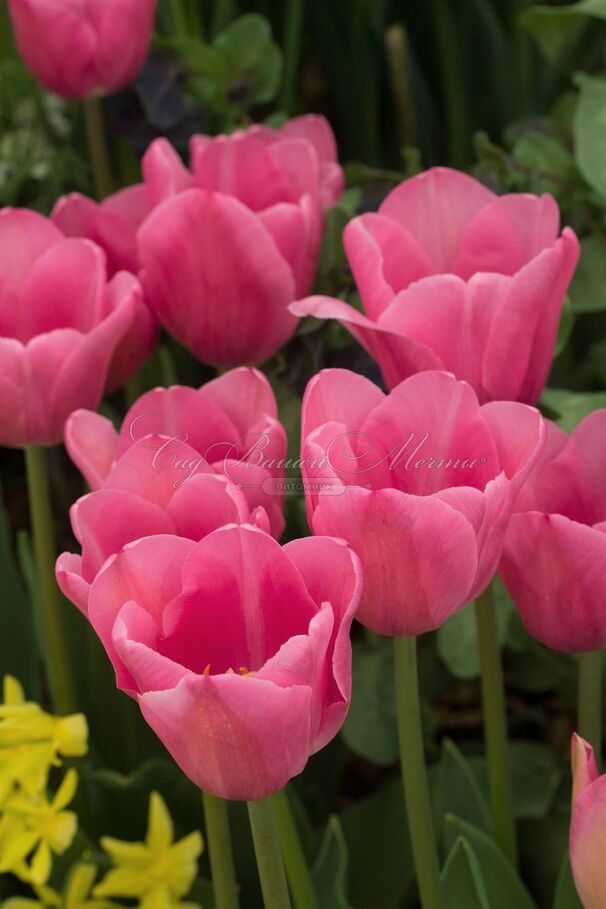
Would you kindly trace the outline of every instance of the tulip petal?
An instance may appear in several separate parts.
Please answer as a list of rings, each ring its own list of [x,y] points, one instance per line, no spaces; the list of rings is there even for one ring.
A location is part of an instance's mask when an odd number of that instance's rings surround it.
[[[82,556],[70,553],[64,553],[57,558],[55,571],[57,583],[62,592],[68,600],[78,607],[84,615],[88,615],[88,599],[91,585],[82,578]]]
[[[66,423],[64,440],[70,458],[83,475],[89,486],[94,490],[100,487],[110,471],[115,455],[118,436],[110,420],[92,411],[80,409],[72,413]]]
[[[579,794],[574,803],[570,833],[570,856],[572,869],[577,891],[585,909],[602,909],[606,899],[606,871],[603,860],[602,847],[606,825],[606,775],[600,777]]]
[[[183,191],[190,188],[193,182],[193,177],[183,164],[179,155],[168,140],[160,138],[153,141],[148,148],[143,157],[141,166],[151,211],[162,202]]]

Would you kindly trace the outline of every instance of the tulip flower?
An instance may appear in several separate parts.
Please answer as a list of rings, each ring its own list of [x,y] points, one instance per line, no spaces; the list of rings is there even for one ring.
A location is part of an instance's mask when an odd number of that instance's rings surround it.
[[[208,792],[229,799],[260,799],[280,789],[289,779],[302,771],[310,755],[332,739],[344,721],[351,693],[349,628],[361,593],[358,560],[342,541],[319,537],[292,541],[283,547],[257,527],[228,525],[211,533],[198,543],[172,535],[147,537],[133,542],[108,561],[91,586],[88,617],[114,664],[118,686],[135,697],[145,718],[191,781]]]
[[[380,366],[386,384],[391,388],[418,371],[446,369],[472,385],[481,401],[511,400],[534,404],[543,389],[552,360],[563,301],[579,255],[579,244],[573,232],[567,227],[560,236],[558,207],[550,195],[510,194],[498,197],[470,176],[445,168],[434,168],[399,184],[386,198],[377,212],[354,218],[345,229],[344,243],[364,308],[364,314],[340,300],[317,296],[296,302],[290,308],[295,315],[337,319],[358,339]]]
[[[603,845],[606,834],[606,775],[599,776],[592,747],[575,733],[572,742],[573,796],[572,805],[572,818],[570,832],[570,859],[576,888],[584,909],[602,909],[606,904],[606,873],[603,860]]]
[[[110,277],[122,270],[138,275],[139,267],[136,236],[138,228],[151,209],[146,189],[143,185],[135,185],[109,196],[100,203],[78,193],[73,193],[58,199],[50,218],[68,237],[84,237],[94,242],[103,249],[107,257],[108,273]],[[157,343],[158,333],[157,320],[144,300],[140,299],[137,304],[133,326],[119,346],[112,360],[107,381],[107,390],[111,392],[121,387],[136,374],[139,369],[152,353]]]
[[[0,444],[11,447],[55,444],[61,441],[66,418],[77,408],[95,408],[101,399],[110,367],[123,339],[131,329],[141,297],[141,290],[136,277],[121,271],[107,282],[104,253],[95,244],[83,239],[66,238],[52,222],[35,212],[7,208],[0,212],[0,409],[1,419]]]
[[[518,502],[507,533],[500,570],[501,577],[529,632],[544,644],[557,650],[582,652],[606,648],[606,578],[604,571],[606,556],[606,410],[597,410],[584,419],[569,436],[553,423],[546,421],[547,443],[542,457],[530,475]]]
[[[95,413],[84,411],[73,413],[66,427],[65,442],[69,454],[92,490],[119,488],[153,498],[154,492],[145,483],[157,482],[159,486],[169,486],[164,476],[169,475],[171,488],[177,491],[209,466],[220,476],[239,484],[252,512],[261,505],[269,516],[272,533],[278,538],[284,528],[283,499],[279,485],[283,472],[287,443],[285,431],[278,419],[276,400],[270,385],[263,373],[251,368],[240,368],[229,372],[195,390],[188,387],[157,388],[141,396],[126,414],[118,433],[110,421]],[[139,475],[142,451],[153,470]],[[129,452],[133,468],[129,474],[120,461]],[[148,436],[161,436],[165,439],[160,446]]]
[[[142,67],[149,46],[156,8],[156,0],[81,0],[9,0],[9,9],[19,50],[27,65],[46,89],[70,99],[82,99],[93,95],[113,93],[132,82]]]
[[[321,238],[324,208],[335,201],[343,183],[331,129],[323,118],[312,116],[292,120],[279,130],[258,127],[215,138],[196,136],[191,142],[191,172],[185,169],[166,139],[155,140],[144,158],[143,169],[148,192],[156,207],[139,230],[139,247],[146,298],[162,325],[201,360],[217,365],[236,365],[267,360],[294,332],[297,321],[286,308],[294,299],[309,292],[314,276]]]
[[[456,610],[478,596],[488,585],[498,564],[507,525],[517,493],[543,446],[543,421],[536,409],[512,402],[496,402],[480,406],[472,387],[444,372],[425,372],[405,380],[387,395],[367,379],[345,370],[328,369],[311,379],[303,400],[302,457],[310,525],[315,533],[343,537],[361,558],[365,581],[358,619],[380,635],[412,636],[437,628]]]

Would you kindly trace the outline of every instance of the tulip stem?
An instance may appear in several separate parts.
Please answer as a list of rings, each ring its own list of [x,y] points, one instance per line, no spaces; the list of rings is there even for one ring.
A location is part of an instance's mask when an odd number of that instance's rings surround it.
[[[496,841],[513,864],[517,865],[517,852],[515,823],[512,808],[512,795],[509,762],[507,732],[507,718],[502,660],[497,631],[495,608],[491,590],[489,587],[476,601],[475,607],[481,674],[484,731],[486,748],[492,815]]]
[[[418,682],[416,637],[394,637],[395,699],[402,773],[406,807],[420,899],[422,909],[440,909],[442,903],[439,865],[434,831],[425,761]]]
[[[285,7],[285,26],[283,47],[284,53],[284,62],[280,100],[280,108],[290,114],[294,113],[296,101],[296,95],[295,91],[297,74],[300,60],[300,47],[303,18],[303,0],[287,0]]]
[[[92,96],[83,102],[90,158],[94,179],[96,196],[100,201],[113,192],[113,181],[105,130],[102,103],[100,98]]]
[[[249,802],[248,807],[250,821],[265,909],[291,909],[291,904],[279,840],[272,800],[267,798],[262,800]]]
[[[602,651],[593,651],[580,654],[579,661],[578,694],[578,728],[580,736],[592,745],[597,765],[600,769],[602,756],[602,688],[603,680]]]
[[[238,909],[239,902],[233,855],[231,844],[227,806],[226,801],[203,791],[203,797],[206,831],[216,909]]]
[[[286,790],[282,790],[272,797],[273,807],[283,859],[288,880],[296,909],[320,909],[303,848]]]
[[[43,447],[31,445],[25,449],[25,455],[33,544],[41,606],[47,661],[47,672],[54,708],[60,715],[67,715],[75,709],[75,701],[70,668],[71,665],[62,620],[62,601],[55,577],[55,562],[56,556],[53,521],[47,467],[46,452]]]

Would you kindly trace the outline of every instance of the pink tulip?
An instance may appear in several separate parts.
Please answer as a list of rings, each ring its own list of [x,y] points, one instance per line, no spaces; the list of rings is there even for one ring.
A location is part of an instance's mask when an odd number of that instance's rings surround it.
[[[606,904],[606,869],[604,863],[603,848],[606,837],[606,775],[599,776],[592,747],[575,733],[572,742],[573,798],[570,837],[570,859],[577,891],[584,909],[603,909]]]
[[[531,474],[520,496],[507,534],[500,573],[528,631],[547,646],[563,651],[581,652],[606,648],[606,573],[606,471],[606,409],[594,412],[584,419],[569,436],[554,424],[546,420],[547,442],[543,455]]]
[[[101,399],[110,365],[122,340],[131,329],[142,296],[137,278],[122,271],[107,282],[104,253],[88,240],[66,238],[52,222],[35,212],[5,208],[0,213],[0,409],[1,422],[0,444],[12,447],[24,447],[32,444],[51,445],[61,442],[65,420],[75,408],[95,408]]]
[[[289,307],[295,315],[337,319],[354,335],[378,363],[390,389],[409,376],[422,370],[447,369],[473,386],[481,401],[514,400],[534,404],[540,396],[552,361],[561,307],[580,252],[575,234],[567,227],[559,237],[559,213],[553,197],[511,194],[498,197],[474,179],[451,169],[435,168],[402,183],[389,194],[376,213],[361,215],[348,224],[344,236],[347,254],[361,296],[365,314],[337,299],[312,296]]]
[[[136,698],[145,718],[184,772],[203,790],[230,799],[260,799],[278,790],[303,769],[309,757],[333,738],[344,721],[351,695],[351,649],[348,632],[360,596],[360,571],[357,559],[342,541],[319,537],[296,540],[282,547],[267,534],[255,527],[230,525],[215,531],[198,543],[171,535],[146,537],[131,544],[109,560],[93,583],[89,600],[89,618],[114,664],[118,686]]]
[[[277,416],[277,406],[271,387],[263,374],[251,368],[239,368],[223,375],[196,390],[186,387],[158,388],[141,396],[126,414],[120,431],[116,432],[110,421],[95,413],[80,411],[72,414],[65,431],[65,443],[69,454],[93,491],[119,489],[168,509],[184,508],[180,520],[206,520],[202,512],[195,518],[194,486],[209,487],[204,475],[210,472],[239,485],[252,513],[261,506],[268,514],[273,534],[278,537],[284,528],[283,497],[280,487],[287,444],[285,432]],[[189,531],[179,522],[179,534],[199,538],[197,530]]]
[[[512,402],[490,403],[480,407],[472,387],[444,372],[425,372],[405,380],[387,396],[369,380],[348,371],[333,369],[321,372],[308,384],[303,403],[302,458],[310,525],[315,533],[343,537],[360,557],[364,571],[364,590],[358,616],[361,622],[382,635],[416,635],[436,628],[461,606],[477,597],[490,583],[501,554],[504,535],[516,495],[545,442],[542,420],[536,409]]]
[[[80,99],[96,94],[113,93],[132,82],[141,69],[149,47],[157,0],[51,0],[9,0],[8,4],[19,50],[27,65],[45,88],[67,98]]]
[[[155,140],[142,162],[146,185],[156,207],[139,231],[139,246],[146,297],[164,327],[203,361],[221,366],[266,361],[294,332],[297,321],[286,308],[294,299],[309,292],[314,276],[321,238],[324,208],[336,200],[343,181],[330,128],[322,117],[306,116],[289,122],[280,130],[258,127],[215,138],[195,136],[191,144],[191,172],[186,170],[167,140]]]
[[[106,252],[108,271],[110,276],[123,269],[136,275],[139,271],[137,244],[137,229],[151,210],[146,188],[140,184],[120,191],[98,203],[81,194],[75,193],[60,198],[56,204],[51,215],[52,220],[67,236],[88,238],[101,247]],[[158,333],[157,319],[142,299],[138,303],[132,328],[120,344],[112,361],[106,386],[110,392],[122,386],[135,375],[144,362],[150,357],[157,343]]]

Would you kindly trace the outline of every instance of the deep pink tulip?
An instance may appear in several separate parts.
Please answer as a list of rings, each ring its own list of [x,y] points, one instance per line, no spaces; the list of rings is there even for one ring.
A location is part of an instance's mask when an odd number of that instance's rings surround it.
[[[584,909],[602,909],[606,904],[606,867],[604,863],[603,849],[606,838],[606,774],[599,776],[592,747],[575,733],[572,742],[573,796],[572,807],[572,819],[570,833],[570,859],[577,891]]]
[[[348,257],[361,296],[365,315],[340,300],[324,297],[309,297],[290,306],[295,315],[338,319],[377,360],[388,388],[421,370],[446,369],[472,384],[481,402],[493,400],[514,400],[534,404],[540,396],[552,361],[561,309],[579,254],[579,243],[568,227],[559,235],[559,213],[553,197],[518,194],[497,196],[470,176],[445,168],[434,168],[402,183],[389,194],[376,213],[359,216],[349,223],[343,235]]]
[[[273,534],[278,538],[284,529],[283,494],[279,488],[287,446],[286,434],[278,418],[275,398],[266,377],[255,369],[240,368],[227,373],[196,390],[186,387],[158,388],[141,396],[127,413],[118,434],[109,420],[95,413],[82,410],[71,415],[65,430],[65,444],[70,455],[92,490],[121,489],[164,507],[172,499],[171,509],[184,508],[181,520],[189,519],[194,497],[192,484],[203,483],[202,477],[208,470],[240,486],[252,513],[260,506],[268,513]],[[196,531],[186,531],[184,523],[179,523],[178,532],[186,536],[202,536]],[[201,512],[196,519],[202,524],[206,518]]]
[[[228,526],[215,531],[198,543],[171,535],[138,539],[109,560],[90,588],[89,618],[114,664],[118,686],[136,697],[144,717],[193,783],[214,795],[232,799],[260,799],[276,791],[303,770],[309,756],[331,741],[344,721],[351,694],[351,647],[348,633],[360,595],[360,571],[357,559],[342,541],[319,537],[296,540],[282,547],[265,532],[250,526]]]
[[[579,424],[570,436],[547,420],[547,444],[540,460],[530,475],[517,503],[506,538],[500,573],[528,631],[547,646],[563,651],[582,652],[606,647],[606,508],[606,408],[592,413]]]
[[[288,310],[288,304],[311,289],[321,240],[324,207],[337,199],[343,180],[330,127],[322,117],[308,116],[291,121],[278,131],[261,126],[215,138],[195,136],[191,144],[191,172],[186,169],[166,139],[156,140],[145,155],[143,169],[149,195],[156,207],[139,231],[139,246],[146,297],[164,327],[203,361],[218,365],[235,365],[262,361],[273,355],[294,332],[297,321]]]
[[[6,208],[0,212],[0,424],[0,444],[12,447],[23,447],[31,444],[52,445],[62,440],[65,421],[73,410],[80,407],[95,408],[102,397],[110,365],[122,340],[131,329],[141,298],[141,289],[136,278],[124,272],[118,273],[107,283],[104,251],[88,240],[66,238],[52,222],[35,212]]]
[[[545,442],[542,419],[536,409],[512,402],[496,402],[480,406],[472,387],[444,372],[425,372],[405,380],[386,396],[377,386],[357,374],[337,369],[323,371],[309,382],[303,402],[302,459],[310,524],[315,533],[343,537],[360,557],[364,571],[364,589],[358,619],[379,634],[415,635],[437,628],[456,610],[479,595],[489,583],[498,565],[505,532],[516,495]]]
[[[149,46],[156,8],[156,0],[9,0],[8,4],[19,50],[26,63],[39,81],[49,90],[67,98],[80,99],[96,94],[105,94],[115,92],[132,82],[142,67]]]
[[[123,269],[137,275],[139,266],[137,247],[137,230],[152,208],[144,185],[135,185],[111,195],[100,203],[76,192],[58,199],[50,218],[67,236],[88,238],[101,247],[106,252],[108,272],[110,276]],[[112,361],[108,377],[107,388],[110,392],[120,387],[133,377],[154,351],[158,337],[158,324],[155,316],[142,298],[138,303],[132,328],[120,344]]]

